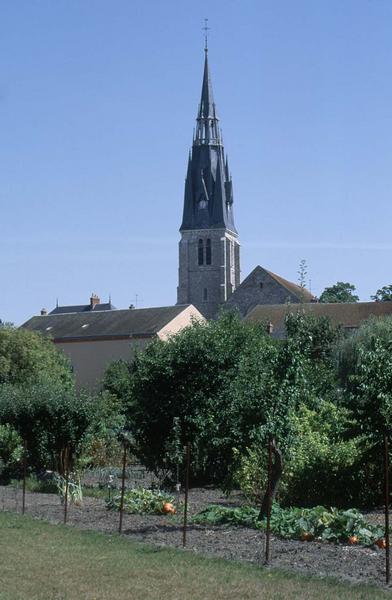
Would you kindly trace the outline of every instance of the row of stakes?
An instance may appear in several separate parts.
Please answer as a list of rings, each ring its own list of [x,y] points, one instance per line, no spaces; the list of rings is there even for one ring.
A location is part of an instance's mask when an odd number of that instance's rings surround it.
[[[384,495],[385,553],[385,578],[387,586],[390,582],[390,547],[389,524],[389,437],[387,432],[383,433],[384,458],[383,462],[384,470]],[[271,509],[272,505],[271,490],[272,462],[272,439],[270,438],[268,444],[268,470],[267,491],[268,497],[264,560],[264,565],[269,565],[271,560]],[[189,480],[190,472],[190,444],[185,445],[185,492],[183,522],[182,533],[182,545],[185,549],[187,541]],[[119,523],[118,533],[122,534],[123,522],[127,453],[127,444],[124,444],[123,455]],[[65,455],[65,479],[64,512],[63,523],[67,524],[68,510],[69,464],[69,447],[67,447]],[[22,492],[22,513],[25,514],[26,478],[26,460],[27,452],[26,443],[24,443],[23,483]],[[177,483],[177,498],[179,498],[180,485]]]

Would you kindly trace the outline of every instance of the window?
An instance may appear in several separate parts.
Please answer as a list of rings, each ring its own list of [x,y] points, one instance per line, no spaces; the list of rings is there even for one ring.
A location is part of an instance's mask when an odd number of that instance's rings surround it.
[[[207,239],[206,244],[206,264],[211,266],[212,258],[211,239]]]
[[[198,264],[199,266],[204,264],[204,243],[202,239],[199,239],[198,244]]]
[[[203,293],[203,301],[206,302],[208,298],[208,293],[207,288],[204,288]]]
[[[263,289],[263,282],[260,282],[259,284],[259,288],[262,289]]]

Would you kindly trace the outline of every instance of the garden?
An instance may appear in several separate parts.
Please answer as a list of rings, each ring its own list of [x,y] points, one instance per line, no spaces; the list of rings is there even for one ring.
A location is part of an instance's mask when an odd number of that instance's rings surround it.
[[[76,389],[68,363],[49,341],[26,331],[0,327],[0,509],[112,534],[120,530],[124,537],[164,547],[184,547],[204,555],[268,565],[311,575],[334,576],[350,582],[384,583],[389,549],[389,526],[385,527],[385,477],[388,473],[384,441],[388,441],[392,406],[392,320],[367,321],[357,332],[348,334],[326,321],[300,315],[287,317],[287,340],[272,340],[263,325],[244,324],[234,315],[225,315],[212,323],[196,323],[166,342],[155,341],[130,364],[120,361],[109,366],[100,392],[94,394]]]

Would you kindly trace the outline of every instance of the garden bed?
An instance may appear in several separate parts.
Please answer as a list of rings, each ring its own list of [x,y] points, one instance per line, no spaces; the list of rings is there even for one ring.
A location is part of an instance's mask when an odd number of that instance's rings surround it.
[[[346,581],[374,583],[382,586],[385,579],[384,570],[385,552],[377,549],[320,542],[304,542],[293,540],[283,540],[272,536],[272,566],[300,572],[307,575],[333,576]],[[189,524],[187,543],[188,550],[207,555],[223,557],[228,559],[263,563],[264,539],[263,532],[245,527],[209,526],[192,524]],[[133,539],[162,546],[182,547],[182,527],[176,518],[158,515],[132,515],[124,514],[123,533]],[[118,529],[119,513],[107,511],[104,499],[85,497],[83,507],[69,506],[68,524],[81,528],[113,533]],[[63,509],[57,494],[26,493],[26,512],[31,515],[54,523],[63,521]],[[189,511],[191,516],[211,504],[234,506],[238,505],[238,497],[234,496],[228,500],[219,491],[211,489],[191,489],[189,496]],[[21,492],[10,487],[0,487],[0,509],[21,512]],[[381,514],[376,511],[368,515],[369,521],[380,522]]]

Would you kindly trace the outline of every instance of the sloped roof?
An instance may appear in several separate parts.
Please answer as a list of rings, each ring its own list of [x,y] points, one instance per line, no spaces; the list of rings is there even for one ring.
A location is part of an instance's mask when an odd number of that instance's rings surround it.
[[[54,314],[63,314],[81,312],[97,312],[111,310],[116,310],[116,307],[110,303],[99,303],[92,306],[90,304],[82,305],[60,306],[56,306],[56,308],[52,310],[49,314],[53,315]]]
[[[303,299],[304,302],[310,302],[316,298],[307,290],[307,289],[287,280],[280,276],[266,269],[267,273],[278,283],[284,287],[289,291],[300,299]]]
[[[52,338],[56,341],[69,341],[93,338],[150,337],[157,333],[171,321],[185,310],[189,305],[174,305],[176,306],[136,309],[82,312],[51,314],[43,316],[34,316],[21,326]]]
[[[319,317],[328,317],[334,325],[340,325],[346,328],[351,329],[358,328],[362,322],[372,316],[379,317],[392,316],[392,302],[371,302],[349,303],[308,303],[285,305],[256,305],[246,316],[244,321],[255,321],[259,322],[264,321],[273,324],[273,332],[276,337],[284,337],[285,333],[285,328],[284,324],[285,318],[288,314],[295,314],[301,312]]]

